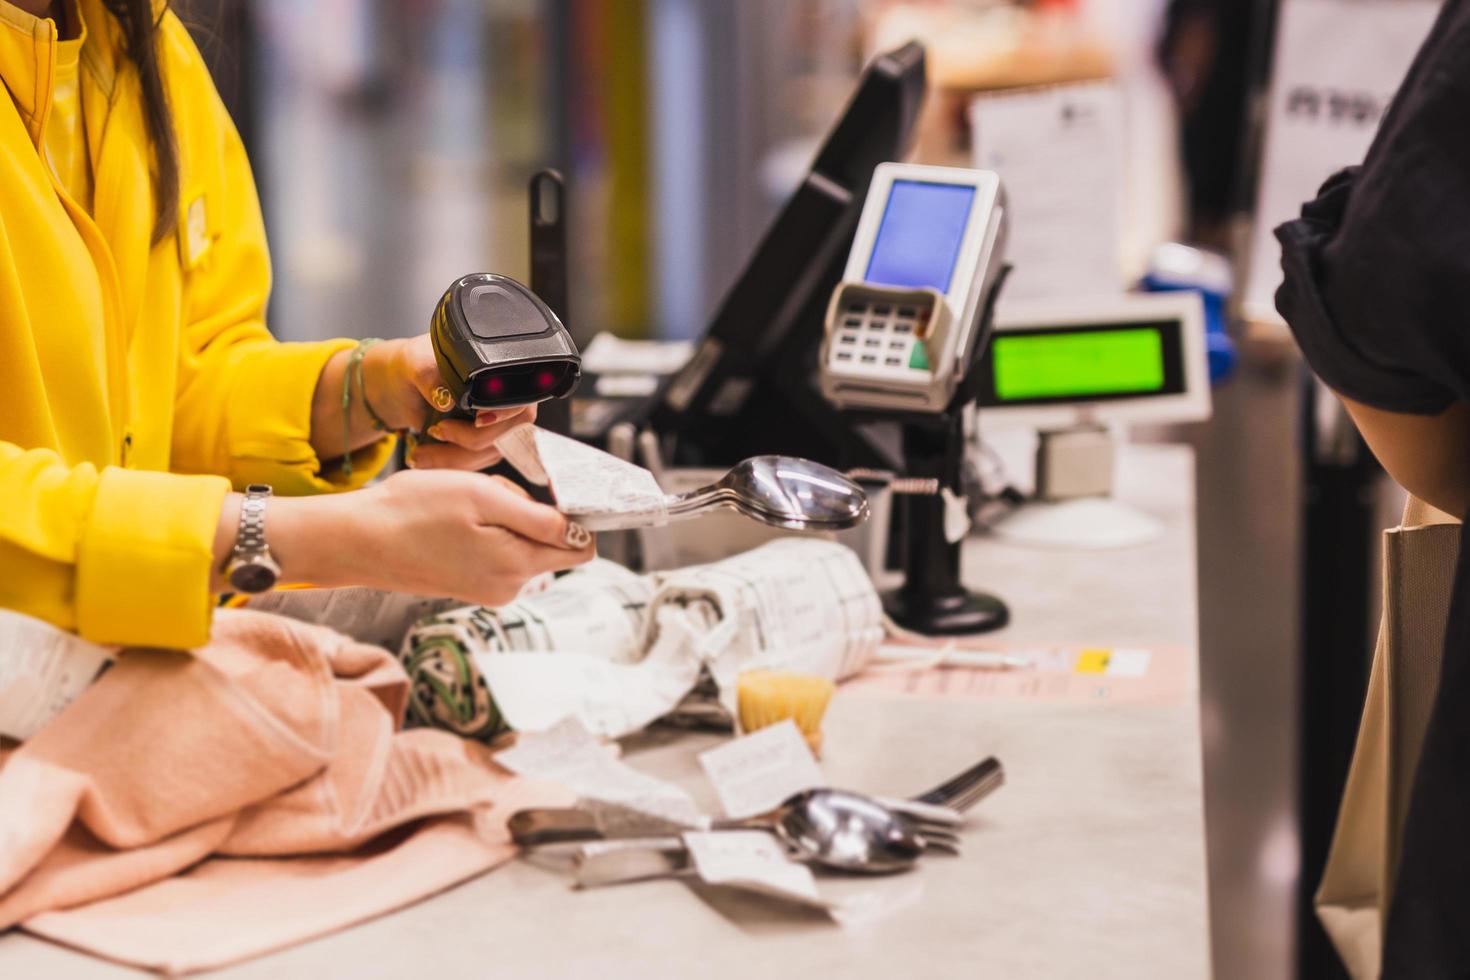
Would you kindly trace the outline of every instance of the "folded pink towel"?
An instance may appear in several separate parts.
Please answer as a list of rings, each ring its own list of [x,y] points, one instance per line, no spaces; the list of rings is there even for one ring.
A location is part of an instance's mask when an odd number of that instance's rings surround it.
[[[260,612],[221,611],[210,644],[193,654],[150,650],[126,651],[106,674],[36,737],[0,759],[0,931],[14,925],[114,959],[167,972],[185,972],[234,962],[340,928],[415,901],[505,861],[515,853],[504,826],[509,813],[524,806],[567,804],[566,791],[516,779],[494,765],[483,746],[434,730],[400,731],[408,691],[406,676],[390,654],[328,630]]]

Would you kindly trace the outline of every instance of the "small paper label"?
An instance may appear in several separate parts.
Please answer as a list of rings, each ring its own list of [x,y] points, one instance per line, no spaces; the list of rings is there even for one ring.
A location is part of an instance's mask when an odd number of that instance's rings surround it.
[[[805,865],[793,861],[774,837],[762,831],[687,832],[682,836],[693,871],[704,882],[743,890],[792,902],[799,905],[824,911],[837,923],[847,928],[863,928],[917,901],[922,896],[922,879],[914,878],[834,899],[822,896],[811,870]],[[667,859],[658,851],[665,864],[654,869],[653,874],[666,874]]]
[[[1120,677],[1140,678],[1146,675],[1151,657],[1150,651],[1141,649],[1119,649],[1112,651],[1106,670],[1107,676]]]
[[[731,885],[807,902],[821,903],[814,877],[810,869],[791,860],[774,837],[764,831],[718,831],[683,834],[683,839],[693,865],[700,878],[710,884]]]
[[[734,820],[770,811],[796,792],[823,785],[821,773],[805,741],[793,722],[788,719],[700,754],[700,761],[718,796],[726,815]]]

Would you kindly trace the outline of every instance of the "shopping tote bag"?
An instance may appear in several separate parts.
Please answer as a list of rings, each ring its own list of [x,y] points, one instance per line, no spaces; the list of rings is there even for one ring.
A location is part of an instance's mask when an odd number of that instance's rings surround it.
[[[1410,497],[1401,526],[1385,531],[1383,563],[1383,608],[1364,711],[1323,878],[1316,895],[1317,914],[1354,980],[1379,977],[1384,924],[1398,861],[1399,842],[1425,732],[1437,688],[1460,535],[1459,521]]]

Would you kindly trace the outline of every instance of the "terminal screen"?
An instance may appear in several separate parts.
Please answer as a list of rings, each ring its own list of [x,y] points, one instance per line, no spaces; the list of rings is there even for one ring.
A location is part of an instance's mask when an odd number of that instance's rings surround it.
[[[895,180],[892,185],[864,279],[869,283],[899,287],[931,287],[943,293],[948,291],[975,194],[974,186],[904,180]]]
[[[1080,400],[1110,396],[1142,396],[1170,393],[1169,372],[1165,331],[1152,326],[1136,326],[1123,329],[1097,329],[1073,331],[1044,331],[1022,334],[997,334],[992,341],[994,403]]]

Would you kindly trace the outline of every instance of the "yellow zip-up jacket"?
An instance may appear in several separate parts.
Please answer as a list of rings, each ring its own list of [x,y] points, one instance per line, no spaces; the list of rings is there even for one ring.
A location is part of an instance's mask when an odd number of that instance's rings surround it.
[[[262,322],[271,278],[259,204],[244,151],[195,46],[174,14],[163,13],[158,46],[181,156],[180,227],[152,245],[151,155],[136,72],[124,55],[120,31],[99,0],[71,0],[87,31],[81,54],[80,95],[94,183],[93,214],[69,199],[42,156],[55,56],[55,27],[0,1],[0,76],[9,95],[0,95],[0,606],[39,617],[97,642],[186,648],[206,641],[214,599],[208,589],[214,532],[229,485],[266,482],[285,495],[319,492],[348,485],[319,462],[309,442],[311,401],[324,362],[352,341],[278,344]],[[354,459],[354,485],[368,479],[388,456],[386,441]]]

